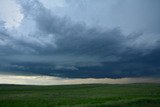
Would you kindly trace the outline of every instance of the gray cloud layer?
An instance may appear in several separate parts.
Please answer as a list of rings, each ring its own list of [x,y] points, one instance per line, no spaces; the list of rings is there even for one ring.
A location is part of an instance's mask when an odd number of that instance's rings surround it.
[[[17,5],[21,5],[20,10],[24,17],[19,27],[10,29],[6,28],[5,24],[5,20],[2,20],[0,24],[0,58],[1,60],[0,65],[1,70],[7,71],[26,71],[49,75],[55,75],[71,77],[115,77],[138,76],[148,76],[160,74],[158,71],[160,70],[159,65],[159,39],[160,41],[159,32],[159,27],[156,23],[160,23],[159,14],[157,14],[159,7],[157,6],[159,2],[155,0],[155,2],[149,1],[125,1],[121,2],[116,0],[113,2],[109,0],[107,1],[90,0],[86,1],[81,0],[77,3],[71,0],[63,1],[65,4],[54,7],[46,7],[41,2],[33,0],[28,0],[26,1],[16,1]],[[94,20],[101,20],[98,24]],[[83,11],[87,10],[83,16]],[[143,27],[144,23],[147,28]],[[107,18],[109,14],[111,18]],[[57,13],[59,9],[60,14]],[[144,3],[144,6],[140,5]],[[66,10],[63,8],[67,7]],[[111,26],[113,22],[113,26]]]

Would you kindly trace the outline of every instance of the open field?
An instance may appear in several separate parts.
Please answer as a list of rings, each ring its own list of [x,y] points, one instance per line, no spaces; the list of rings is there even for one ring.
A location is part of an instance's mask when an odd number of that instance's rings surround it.
[[[71,85],[49,86],[29,86],[7,85],[0,85],[0,107],[160,107],[160,84],[131,84],[117,85],[97,84],[94,84],[90,85]]]

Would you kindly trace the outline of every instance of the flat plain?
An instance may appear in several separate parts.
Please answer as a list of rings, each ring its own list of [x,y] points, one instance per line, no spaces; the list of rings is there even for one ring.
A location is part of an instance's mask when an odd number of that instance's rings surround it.
[[[0,107],[160,107],[160,84],[113,84],[115,85],[107,84],[89,84],[85,85],[84,84],[80,85],[64,85],[46,86],[42,86],[20,85],[0,85]]]

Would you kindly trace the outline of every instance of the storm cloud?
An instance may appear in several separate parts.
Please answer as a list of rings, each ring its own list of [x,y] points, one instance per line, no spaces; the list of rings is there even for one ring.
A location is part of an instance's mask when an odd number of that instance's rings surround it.
[[[4,17],[9,17],[11,14],[9,10],[4,7],[4,12],[0,12],[0,64],[0,68],[2,72],[11,72],[15,71],[19,72],[23,71],[26,72],[30,72],[38,74],[51,75],[64,77],[81,78],[86,78],[90,77],[95,78],[109,77],[112,78],[129,77],[156,76],[160,76],[160,58],[159,60],[160,52],[160,33],[159,31],[160,15],[158,14],[160,2],[158,0],[152,1],[151,0],[141,1],[136,0],[132,1],[104,0],[100,1],[96,0],[80,0],[75,2],[74,0],[62,0],[58,1],[30,0],[24,1],[16,0],[10,3],[12,5],[18,18],[4,20],[3,13],[6,13]],[[9,4],[10,0],[5,4],[9,6]],[[10,21],[14,21],[14,23],[10,23]]]

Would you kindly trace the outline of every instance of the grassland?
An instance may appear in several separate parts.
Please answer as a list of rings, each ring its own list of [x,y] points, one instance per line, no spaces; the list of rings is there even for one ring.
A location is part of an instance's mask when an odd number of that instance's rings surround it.
[[[74,85],[52,86],[31,86],[9,85],[0,85],[0,107],[160,107],[160,84],[135,84],[117,85],[97,84],[94,84],[90,85]]]

